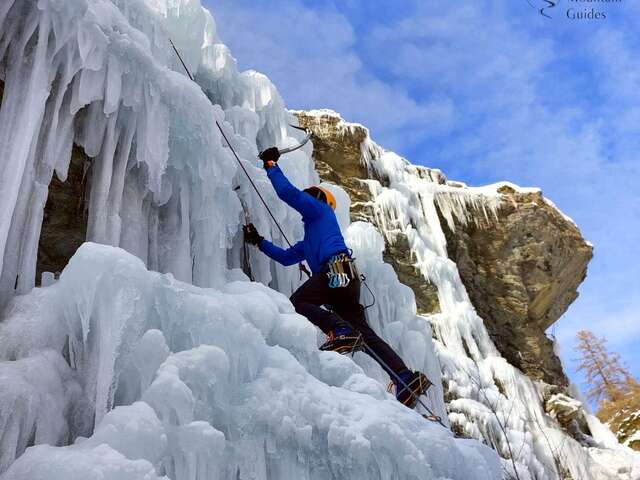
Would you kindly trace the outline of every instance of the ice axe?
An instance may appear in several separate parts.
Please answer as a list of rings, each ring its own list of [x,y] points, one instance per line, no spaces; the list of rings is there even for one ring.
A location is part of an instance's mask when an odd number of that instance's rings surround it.
[[[301,148],[311,139],[312,133],[309,129],[302,127],[297,126],[290,124],[291,127],[305,132],[306,136],[297,146],[288,147],[284,148],[278,150],[281,155],[292,152]]]

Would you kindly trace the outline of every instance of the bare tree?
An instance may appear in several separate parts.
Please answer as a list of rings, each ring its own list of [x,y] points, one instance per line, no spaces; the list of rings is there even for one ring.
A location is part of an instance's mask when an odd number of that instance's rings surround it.
[[[602,337],[596,337],[591,331],[582,330],[577,333],[577,344],[575,349],[580,355],[578,362],[577,371],[583,372],[586,378],[586,382],[589,387],[587,394],[589,399],[596,402],[606,401],[614,401],[621,397],[627,389],[632,378],[629,372],[623,365],[618,354],[609,352],[606,347],[606,339]]]

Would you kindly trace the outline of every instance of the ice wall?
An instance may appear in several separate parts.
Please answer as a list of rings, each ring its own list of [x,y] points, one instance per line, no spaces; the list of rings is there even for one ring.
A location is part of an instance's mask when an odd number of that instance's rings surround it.
[[[0,78],[4,85],[0,139],[0,306],[0,471],[3,479],[24,478],[202,479],[217,478],[495,478],[500,475],[496,454],[476,441],[456,440],[448,431],[400,405],[384,391],[388,376],[366,356],[358,353],[353,359],[318,352],[319,332],[293,310],[285,296],[249,280],[237,267],[249,263],[252,277],[287,294],[302,281],[295,269],[279,268],[254,249],[243,250],[238,227],[246,214],[264,235],[284,245],[214,125],[219,122],[290,239],[303,235],[299,215],[278,201],[255,157],[258,150],[270,145],[288,146],[301,135],[287,125],[294,120],[267,78],[256,72],[239,73],[226,47],[217,39],[214,20],[197,0],[5,0],[0,7]],[[347,225],[349,197],[338,189],[344,230],[378,299],[368,311],[371,324],[397,348],[411,367],[425,371],[436,384],[426,399],[435,412],[445,417],[438,363],[427,321],[416,316],[413,294],[382,261],[383,241],[369,224]],[[90,158],[88,239],[103,245],[85,243],[53,286],[33,289],[39,234],[49,182],[54,174],[65,180],[74,143]],[[318,181],[308,147],[282,158],[280,165],[300,188]],[[170,47],[171,37],[199,84],[189,82]]]
[[[317,350],[317,331],[305,318],[296,314],[285,296],[258,283],[233,281],[218,289],[203,289],[175,280],[172,275],[149,272],[138,258],[114,247],[84,243],[56,283],[12,300],[8,317],[0,326],[0,379],[12,388],[0,391],[0,442],[2,479],[153,479],[165,476],[174,479],[323,479],[327,478],[372,479],[496,479],[501,475],[496,454],[475,440],[456,440],[450,432],[398,403],[383,385],[365,374],[350,358]],[[375,258],[362,263],[367,272],[381,267],[381,261]],[[12,464],[11,454],[17,454],[34,441],[41,444],[28,449]],[[397,282],[388,284],[391,290],[401,288]],[[348,236],[358,236],[358,224]],[[411,335],[399,335],[416,344]],[[61,446],[77,436],[73,445]],[[366,245],[357,245],[364,254]],[[382,240],[374,234],[374,244]]]
[[[91,158],[88,240],[122,247],[140,257],[151,269],[172,273],[179,279],[204,286],[222,285],[228,263],[241,264],[237,227],[242,216],[240,198],[250,213],[260,208],[213,122],[219,121],[291,238],[300,233],[294,214],[277,202],[256,160],[257,149],[273,144],[287,145],[296,141],[279,95],[266,77],[254,72],[239,73],[227,49],[217,40],[214,21],[197,0],[172,1],[42,0],[5,0],[0,7],[0,77],[5,85],[0,117],[0,205],[0,303],[4,303],[14,290],[22,294],[33,288],[39,235],[48,185],[54,173],[64,181],[74,142]],[[303,186],[318,180],[306,153],[298,151],[282,162],[291,178]],[[272,271],[264,258],[254,258],[255,278],[281,286],[283,290],[291,289],[299,280],[278,267]],[[188,80],[169,44],[170,34],[206,92]],[[251,218],[268,237],[275,228],[262,216]],[[275,241],[283,242],[274,232]]]
[[[438,212],[453,230],[455,217],[462,224],[473,220],[482,228],[489,228],[502,199],[497,190],[500,185],[472,188],[456,182],[447,182],[441,172],[412,165],[394,153],[384,150],[368,137],[361,146],[362,161],[374,178],[382,178],[389,182],[386,187],[376,180],[366,180],[373,199],[370,205],[386,239],[392,243],[398,231],[408,238],[415,266],[423,276],[437,287],[441,312],[427,317],[433,328],[436,348],[441,364],[448,402],[449,418],[455,430],[465,436],[480,439],[491,445],[506,459],[514,459],[519,478],[578,478],[582,479],[621,478],[640,478],[640,459],[629,450],[618,446],[612,450],[587,447],[580,444],[566,433],[544,410],[540,384],[535,383],[507,362],[498,352],[474,308],[460,279],[456,264],[448,258],[445,239]],[[512,462],[504,460],[504,469],[512,479],[516,476]],[[590,446],[611,447],[609,444],[593,442]]]
[[[6,478],[255,478],[494,478],[500,475],[495,454],[474,440],[459,440],[399,405],[384,392],[385,374],[364,354],[351,359],[317,352],[318,332],[294,312],[284,296],[247,280],[236,268],[246,263],[238,228],[246,212],[262,234],[284,245],[214,125],[218,120],[291,240],[302,237],[300,217],[277,200],[255,156],[259,149],[275,144],[287,147],[301,134],[287,127],[294,119],[284,109],[282,100],[267,78],[256,72],[239,73],[227,48],[217,38],[214,21],[197,0],[4,0],[0,5],[0,78],[4,85],[0,122],[0,301],[4,308],[0,325],[0,386],[0,422],[0,469]],[[430,391],[428,402],[437,413],[445,414],[439,379],[441,367],[449,386],[462,396],[448,417],[472,436],[486,440],[506,455],[505,436],[487,409],[485,398],[495,398],[517,449],[521,472],[541,479],[552,471],[539,439],[525,427],[523,410],[511,417],[513,402],[496,394],[494,386],[474,388],[473,372],[488,383],[495,374],[523,399],[536,394],[535,388],[500,359],[470,306],[454,267],[445,261],[444,241],[433,206],[434,198],[445,215],[465,215],[471,203],[493,214],[492,196],[436,196],[428,179],[414,180],[400,158],[370,154],[370,166],[396,173],[392,190],[371,183],[380,219],[390,223],[384,232],[421,220],[409,233],[421,270],[438,285],[444,310],[439,318],[417,318],[411,290],[399,284],[393,270],[382,262],[383,242],[369,224],[353,224],[345,233],[378,300],[368,311],[370,323],[399,351],[411,367],[423,370],[439,385]],[[64,181],[74,143],[91,159],[88,240],[120,248],[84,245],[54,286],[33,290],[40,224],[52,174]],[[302,281],[295,269],[283,269],[251,249],[247,250],[252,277],[287,294]],[[282,158],[281,167],[300,188],[318,181],[308,147]],[[580,446],[558,438],[573,463],[589,464]],[[188,81],[168,43],[174,41],[200,86]],[[471,364],[459,353],[463,338],[475,356]],[[437,360],[427,319],[438,329]]]

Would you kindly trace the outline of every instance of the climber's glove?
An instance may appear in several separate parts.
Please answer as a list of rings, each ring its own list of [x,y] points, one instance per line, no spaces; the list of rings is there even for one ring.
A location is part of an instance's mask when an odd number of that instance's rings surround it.
[[[280,153],[277,147],[270,147],[265,150],[259,154],[259,158],[263,161],[263,165],[266,170],[274,166],[280,157]]]
[[[243,226],[244,238],[244,242],[257,246],[265,239],[259,234],[257,230],[253,224],[248,224]]]

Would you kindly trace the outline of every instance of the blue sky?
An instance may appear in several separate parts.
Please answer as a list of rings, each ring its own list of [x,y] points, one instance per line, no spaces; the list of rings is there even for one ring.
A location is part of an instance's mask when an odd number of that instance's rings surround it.
[[[571,6],[578,12],[591,11],[592,5],[564,0],[545,12],[554,18],[545,18],[537,12],[542,0],[364,1],[203,0],[216,17],[218,33],[236,57],[240,68],[261,70],[274,81],[290,109],[332,108],[348,119],[368,126],[376,142],[402,155],[414,163],[442,169],[448,177],[477,186],[506,179],[524,186],[537,186],[578,224],[584,236],[595,245],[595,254],[578,299],[554,327],[568,373],[575,379],[572,347],[576,331],[584,327],[608,338],[610,348],[620,353],[634,374],[640,378],[640,166],[640,27],[640,2],[625,0],[619,4],[594,6],[608,18],[596,20],[571,20],[565,14]]]

